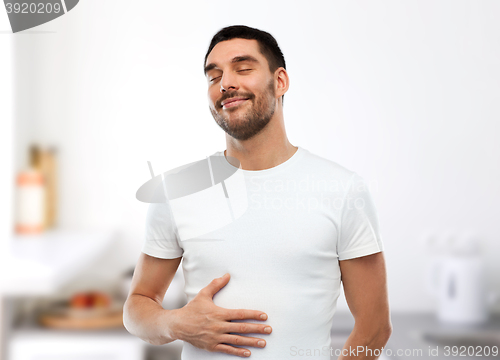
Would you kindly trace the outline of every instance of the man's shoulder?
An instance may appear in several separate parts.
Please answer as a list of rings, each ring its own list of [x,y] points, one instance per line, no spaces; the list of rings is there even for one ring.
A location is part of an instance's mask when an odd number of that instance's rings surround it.
[[[323,156],[318,155],[308,150],[304,149],[304,155],[302,165],[307,172],[313,173],[318,175],[322,175],[329,178],[335,178],[335,179],[348,181],[354,176],[355,172],[342,165],[337,162]]]

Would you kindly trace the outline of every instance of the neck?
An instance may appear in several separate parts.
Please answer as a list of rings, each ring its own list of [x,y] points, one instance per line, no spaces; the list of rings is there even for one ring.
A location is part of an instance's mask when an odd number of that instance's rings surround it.
[[[289,141],[286,135],[282,113],[276,114],[267,125],[260,133],[248,140],[241,141],[226,134],[226,142],[227,150],[223,153],[227,156],[238,159],[240,164],[233,163],[230,158],[228,159],[233,166],[240,167],[245,170],[255,171],[268,169],[276,166],[286,161],[295,154],[298,148],[292,145]]]

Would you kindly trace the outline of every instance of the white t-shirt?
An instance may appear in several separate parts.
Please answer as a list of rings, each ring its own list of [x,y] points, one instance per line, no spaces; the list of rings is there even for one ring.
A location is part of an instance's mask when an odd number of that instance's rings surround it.
[[[357,174],[332,161],[320,157],[299,146],[294,155],[276,167],[258,171],[237,169],[227,161],[223,152],[215,152],[215,165],[234,170],[244,187],[233,185],[230,179],[211,188],[224,197],[217,205],[206,206],[218,202],[202,191],[197,193],[195,199],[175,199],[166,204],[151,204],[147,215],[145,240],[142,251],[151,256],[161,258],[183,257],[182,267],[185,279],[185,292],[189,301],[215,278],[230,272],[230,282],[213,297],[215,305],[226,308],[259,310],[268,313],[267,321],[247,320],[241,321],[272,325],[272,334],[245,334],[249,336],[265,338],[267,344],[265,348],[249,347],[252,359],[330,359],[330,332],[341,284],[339,261],[369,255],[383,250],[376,211],[367,183]],[[208,352],[184,342],[182,360],[235,359],[234,355]],[[230,219],[230,221],[218,221],[217,214]],[[205,224],[223,224],[211,228]]]

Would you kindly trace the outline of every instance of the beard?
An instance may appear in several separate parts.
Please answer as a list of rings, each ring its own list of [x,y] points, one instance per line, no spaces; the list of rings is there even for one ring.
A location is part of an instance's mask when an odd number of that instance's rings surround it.
[[[219,126],[229,135],[238,140],[248,140],[264,129],[270,121],[275,111],[276,103],[274,85],[274,79],[271,79],[266,88],[266,91],[258,98],[252,93],[247,94],[234,92],[235,93],[226,93],[220,101],[214,105],[219,111],[210,107],[210,112]],[[228,98],[237,96],[248,98],[248,101],[252,103],[251,109],[241,115],[230,120],[221,113],[226,110],[229,113],[238,111],[243,112],[239,107],[249,105],[244,103],[235,107],[234,109],[222,110],[220,102]]]

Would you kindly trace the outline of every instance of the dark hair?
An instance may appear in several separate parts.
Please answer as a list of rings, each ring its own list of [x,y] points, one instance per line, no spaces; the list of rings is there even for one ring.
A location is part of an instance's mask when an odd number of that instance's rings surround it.
[[[285,60],[282,52],[275,38],[267,32],[254,28],[242,25],[233,25],[221,29],[214,35],[212,39],[205,57],[204,65],[205,65],[208,57],[213,48],[220,42],[237,38],[258,40],[259,48],[262,55],[267,59],[270,72],[273,73],[280,67],[286,68]],[[284,94],[282,97],[282,104],[284,101]]]

